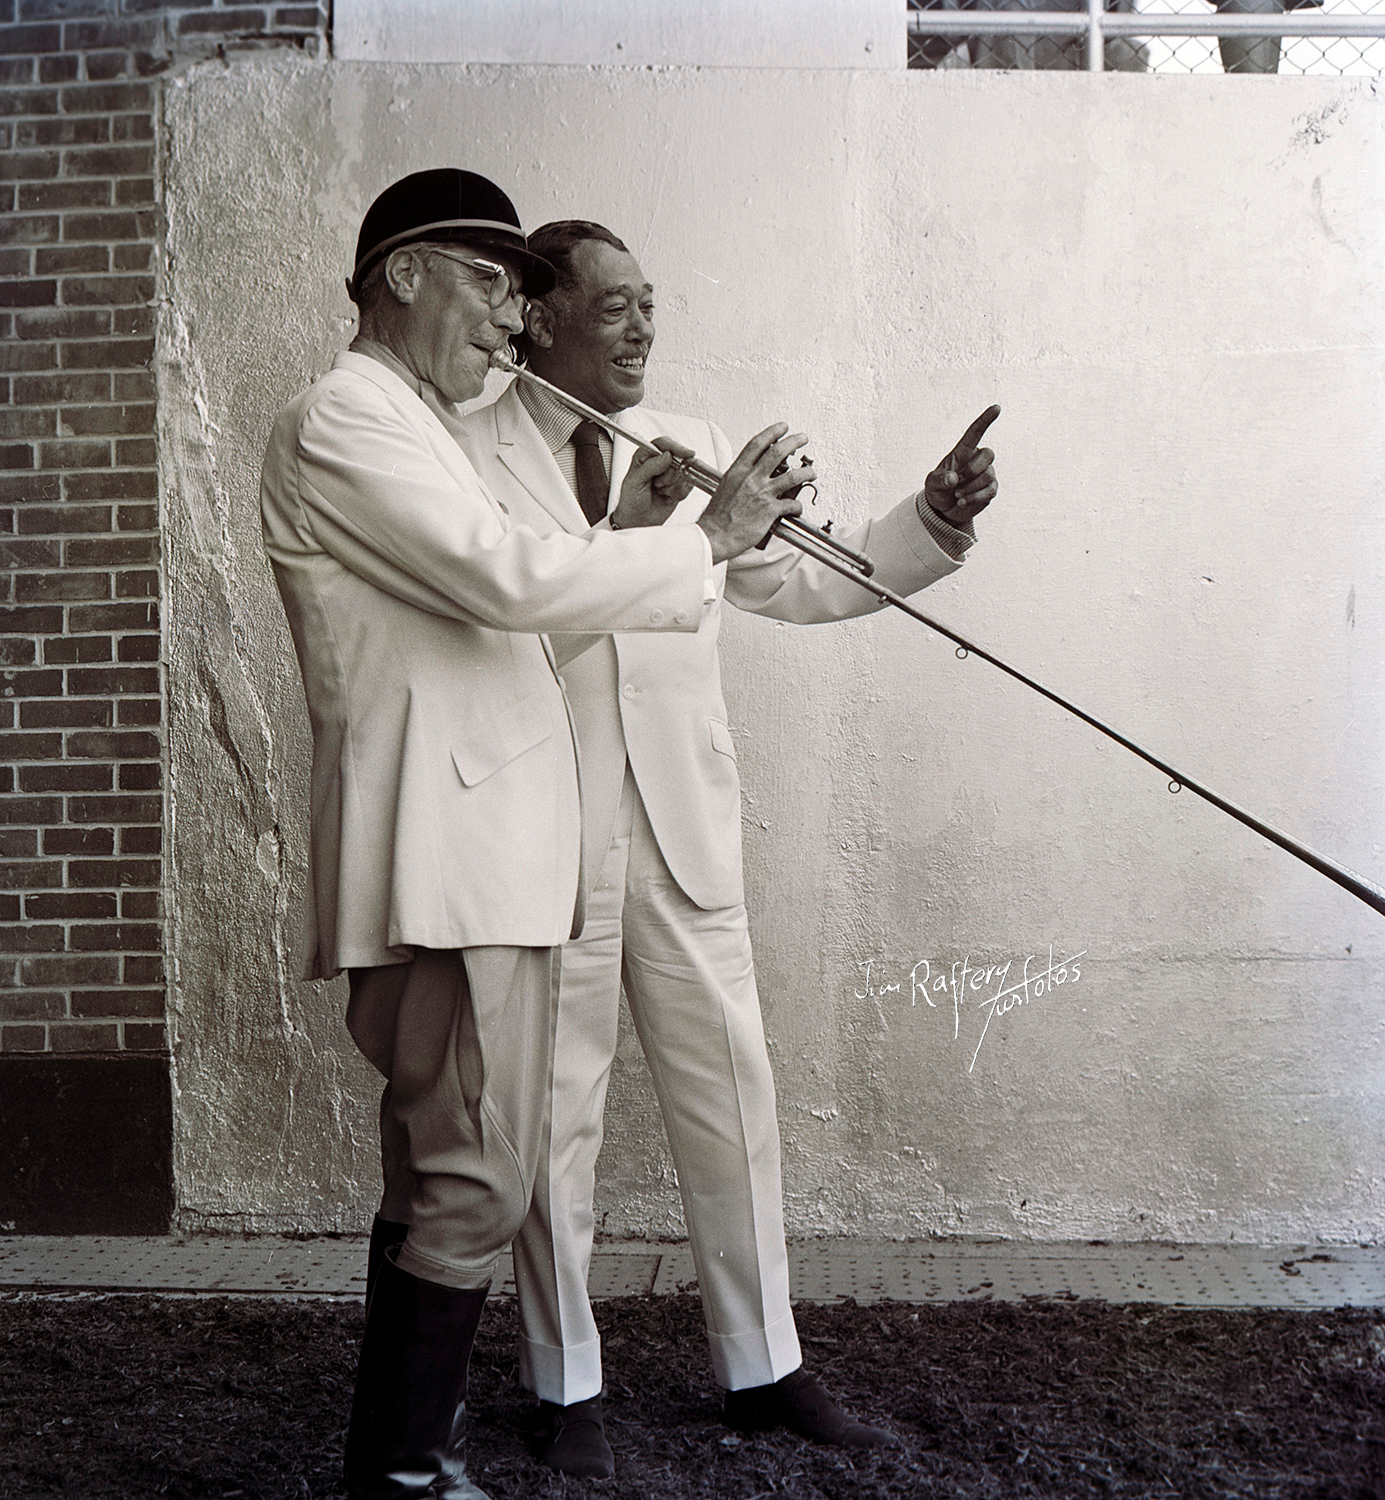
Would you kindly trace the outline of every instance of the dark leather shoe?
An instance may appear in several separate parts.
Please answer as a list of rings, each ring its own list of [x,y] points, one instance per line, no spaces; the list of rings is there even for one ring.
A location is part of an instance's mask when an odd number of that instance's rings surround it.
[[[549,1467],[561,1473],[580,1478],[610,1478],[615,1472],[614,1456],[605,1435],[602,1399],[599,1394],[591,1398],[564,1406],[544,1401],[540,1401],[540,1412],[544,1427],[544,1441],[539,1453],[540,1460]]]
[[[855,1448],[895,1446],[898,1440],[887,1431],[861,1423],[846,1413],[835,1403],[817,1378],[801,1367],[774,1383],[725,1393],[724,1418],[728,1426],[745,1433],[784,1426],[813,1441]]]

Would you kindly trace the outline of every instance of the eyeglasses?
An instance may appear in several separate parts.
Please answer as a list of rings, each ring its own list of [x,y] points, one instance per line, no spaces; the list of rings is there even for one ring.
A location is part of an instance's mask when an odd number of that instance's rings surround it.
[[[514,297],[519,303],[522,313],[528,304],[522,294],[515,289],[509,274],[502,265],[488,260],[466,258],[440,249],[430,248],[428,253],[477,270],[485,281],[489,305],[492,310],[498,310]]]

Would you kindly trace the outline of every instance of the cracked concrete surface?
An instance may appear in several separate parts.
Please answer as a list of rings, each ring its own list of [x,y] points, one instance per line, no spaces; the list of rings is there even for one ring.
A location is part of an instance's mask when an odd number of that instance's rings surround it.
[[[375,1166],[375,1146],[364,1124],[374,1086],[370,1071],[343,1043],[340,998],[327,988],[298,984],[292,954],[295,893],[303,886],[306,717],[282,615],[260,544],[257,501],[257,453],[267,432],[239,432],[243,412],[216,370],[209,381],[200,354],[208,309],[187,293],[186,264],[208,254],[199,237],[223,224],[214,197],[184,178],[169,187],[169,297],[161,319],[159,354],[162,480],[169,565],[171,801],[174,811],[170,859],[177,958],[172,1009],[177,1119],[178,1224],[186,1228],[294,1229],[308,1222],[332,1230],[358,1225]]]
[[[158,356],[168,554],[177,1192],[185,1229],[357,1230],[374,1206],[375,1081],[344,1037],[342,987],[298,983],[292,927],[304,880],[307,725],[296,669],[258,534],[257,469],[273,414],[350,339],[342,276],[364,206],[394,176],[451,160],[506,182],[526,221],[594,215],[639,246],[665,307],[649,376],[652,405],[708,413],[738,440],[783,413],[812,433],[826,514],[847,524],[907,493],[992,398],[1003,489],[963,575],[932,591],[929,608],[1277,825],[1374,876],[1385,874],[1385,596],[1380,586],[1385,324],[1373,244],[1385,215],[1385,118],[1369,86],[1303,78],[1240,91],[1213,78],[351,65],[260,58],[200,68],[167,84],[169,268]],[[725,682],[743,775],[749,905],[780,1105],[788,1223],[793,1234],[1352,1242],[1378,1239],[1385,1219],[1385,939],[1378,916],[1042,703],[900,618],[800,631],[733,615],[725,627]],[[682,1228],[675,1181],[632,1035],[616,1059],[597,1225],[611,1237],[664,1237]],[[1022,1000],[995,1017],[991,992],[1005,964]]]

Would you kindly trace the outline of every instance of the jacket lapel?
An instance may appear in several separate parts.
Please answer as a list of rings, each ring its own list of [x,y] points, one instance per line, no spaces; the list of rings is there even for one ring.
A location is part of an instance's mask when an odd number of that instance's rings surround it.
[[[495,422],[497,455],[501,462],[538,503],[567,531],[577,533],[588,530],[589,526],[578,502],[534,423],[528,418],[512,384],[492,407]]]
[[[348,368],[379,386],[395,399],[443,465],[464,483],[479,490],[503,521],[506,515],[506,508],[490,494],[462,447],[458,431],[454,430],[455,410],[450,416],[441,406],[436,392],[428,386],[426,395],[417,391],[393,370],[374,357],[349,350],[337,354],[333,368]]]

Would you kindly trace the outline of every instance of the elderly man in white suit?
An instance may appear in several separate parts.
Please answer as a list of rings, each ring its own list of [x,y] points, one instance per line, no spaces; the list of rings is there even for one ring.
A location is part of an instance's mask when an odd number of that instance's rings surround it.
[[[386,1216],[410,1224],[409,1240],[375,1265],[347,1444],[346,1479],[351,1500],[477,1500],[464,1463],[464,1397],[469,1354],[495,1261],[525,1216],[532,1196],[550,1094],[557,946],[581,925],[579,792],[569,714],[543,630],[696,632],[714,600],[713,565],[757,541],[780,513],[798,508],[770,472],[797,443],[773,427],[751,446],[702,529],[640,529],[670,460],[640,464],[615,513],[633,523],[624,535],[604,527],[580,537],[527,530],[488,492],[453,436],[454,403],[480,394],[492,353],[522,327],[523,293],[552,286],[552,267],[528,251],[512,204],[495,185],[470,173],[438,168],[394,183],[366,213],[349,290],[360,307],[360,335],[326,375],[284,408],[270,437],[261,484],[264,536],[299,658],[313,731],[308,978],[350,971],[349,1031],[387,1081],[381,1112]]]
[[[715,1371],[730,1425],[746,1430],[783,1423],[815,1439],[860,1446],[891,1441],[888,1434],[847,1417],[803,1366],[789,1301],[774,1093],[754,979],[742,887],[739,784],[716,655],[721,598],[756,613],[796,622],[839,620],[881,607],[873,595],[776,539],[716,569],[718,599],[694,632],[675,637],[614,634],[591,643],[554,637],[579,741],[589,918],[582,935],[563,948],[550,1137],[543,1153],[533,1208],[514,1246],[522,1329],[521,1377],[538,1395],[549,1427],[544,1460],[565,1473],[595,1476],[614,1472],[602,1425],[600,1344],[585,1290],[593,1235],[592,1192],[622,979],[662,1111],[683,1201]],[[536,232],[533,242],[559,271],[556,290],[530,305],[522,348],[533,372],[644,438],[667,433],[722,470],[732,461],[730,445],[711,423],[642,409],[645,362],[653,339],[653,291],[634,257],[610,231],[587,221],[565,221]],[[635,451],[631,442],[607,436],[542,389],[517,380],[496,403],[464,418],[462,441],[486,484],[520,522],[546,534],[590,535],[616,503]],[[973,539],[971,519],[997,493],[990,450],[976,448],[996,408],[981,418],[917,493],[846,539],[875,560],[880,581],[907,595],[953,572]],[[662,530],[695,522],[705,501],[701,494],[684,499]]]

